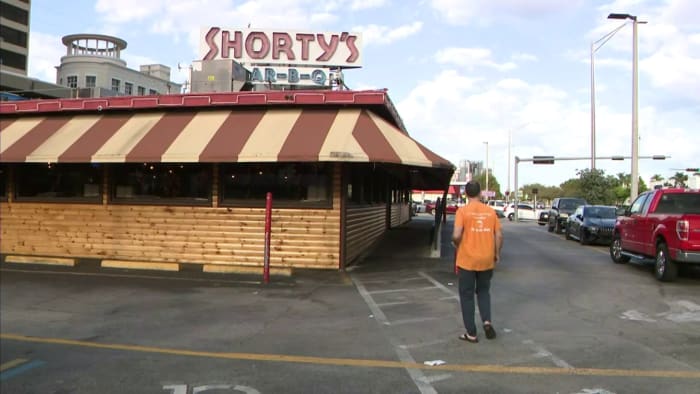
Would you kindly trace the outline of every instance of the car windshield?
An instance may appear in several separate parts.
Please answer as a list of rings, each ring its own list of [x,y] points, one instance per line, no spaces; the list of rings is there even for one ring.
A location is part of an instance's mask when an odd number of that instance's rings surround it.
[[[616,212],[616,207],[590,207],[585,209],[585,215],[590,218],[614,219],[617,217]]]
[[[560,204],[560,209],[575,209],[579,206],[585,204],[585,200],[576,199],[578,200],[562,200]]]

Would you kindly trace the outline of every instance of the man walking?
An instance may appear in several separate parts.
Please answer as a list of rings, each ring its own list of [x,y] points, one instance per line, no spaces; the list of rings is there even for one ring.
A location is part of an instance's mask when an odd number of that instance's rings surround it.
[[[474,300],[476,296],[486,338],[491,339],[496,338],[496,332],[493,327],[491,317],[490,284],[494,268],[499,259],[503,240],[500,222],[494,210],[486,205],[480,202],[479,197],[481,190],[480,184],[475,181],[469,181],[465,187],[468,200],[468,204],[459,208],[456,213],[452,238],[453,245],[457,248],[456,263],[458,267],[460,300],[463,320],[466,332],[458,338],[473,343],[478,342],[475,320],[475,304]]]

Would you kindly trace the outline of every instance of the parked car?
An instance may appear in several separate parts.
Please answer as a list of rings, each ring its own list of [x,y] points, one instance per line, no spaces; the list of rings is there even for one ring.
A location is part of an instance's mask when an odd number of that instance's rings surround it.
[[[414,213],[420,213],[425,212],[426,208],[425,209],[425,204],[414,200],[412,204],[413,206]]]
[[[495,210],[503,213],[503,211],[506,206],[506,202],[503,200],[488,200],[486,204]]]
[[[548,224],[547,231],[559,233],[564,230],[569,216],[575,211],[578,206],[587,204],[586,200],[581,198],[563,197],[555,198],[549,211],[548,220]]]
[[[573,238],[577,239],[583,245],[591,243],[602,243],[609,244],[612,238],[612,233],[616,222],[617,214],[617,209],[615,206],[595,205],[580,205],[572,215],[568,217],[567,224],[565,230],[565,237],[567,240]]]
[[[653,261],[655,278],[662,281],[672,281],[677,277],[679,264],[700,264],[700,191],[681,189],[657,189],[640,194],[623,216],[619,216],[614,229],[610,250],[611,259],[616,263],[628,262],[632,256],[642,262]]]
[[[537,220],[539,213],[532,205],[524,203],[518,203],[518,220]],[[515,204],[511,204],[504,208],[504,214],[510,221],[514,221],[515,208]]]
[[[448,201],[445,210],[447,214],[455,214],[459,206],[457,203],[452,201]],[[435,202],[430,202],[432,203],[425,204],[425,212],[435,215],[436,204]]]

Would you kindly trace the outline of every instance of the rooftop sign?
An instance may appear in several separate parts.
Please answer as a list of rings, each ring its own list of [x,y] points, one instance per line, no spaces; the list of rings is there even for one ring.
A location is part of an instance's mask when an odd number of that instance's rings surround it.
[[[361,34],[344,32],[340,33],[267,30],[256,29],[252,30],[228,30],[217,27],[211,27],[202,29],[200,45],[200,60],[230,59],[247,66],[255,64],[286,65],[347,68],[354,67],[361,67]]]

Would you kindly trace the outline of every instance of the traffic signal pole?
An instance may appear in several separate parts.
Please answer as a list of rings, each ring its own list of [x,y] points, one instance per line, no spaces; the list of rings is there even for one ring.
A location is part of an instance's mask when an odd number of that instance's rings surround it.
[[[518,166],[520,162],[533,162],[533,164],[553,164],[557,161],[589,160],[591,160],[591,157],[565,157],[543,156],[534,156],[531,158],[524,158],[522,159],[515,155],[514,172],[514,188],[513,193],[515,193],[513,200],[514,206],[514,221],[518,222],[518,204],[519,200],[518,185]],[[653,155],[651,156],[638,156],[638,159],[643,159],[664,160],[672,157],[665,155]],[[609,156],[607,157],[596,157],[596,160],[603,160],[607,159],[616,161],[619,160],[630,159],[630,156]]]

